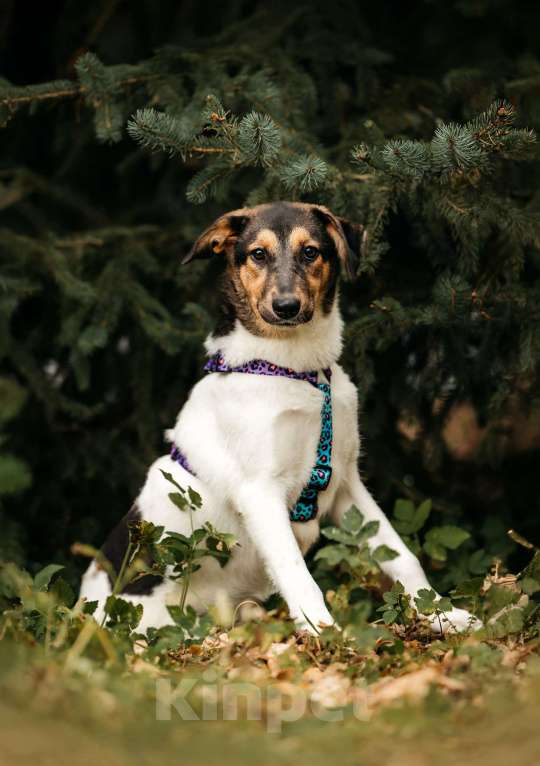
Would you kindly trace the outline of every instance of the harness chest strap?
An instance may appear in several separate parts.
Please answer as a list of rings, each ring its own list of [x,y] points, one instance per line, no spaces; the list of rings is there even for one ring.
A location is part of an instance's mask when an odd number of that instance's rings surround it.
[[[234,372],[281,377],[307,382],[320,390],[324,396],[321,412],[321,431],[317,449],[316,463],[311,472],[310,478],[289,514],[292,521],[305,522],[316,517],[318,510],[318,493],[326,489],[330,483],[332,472],[331,462],[332,444],[332,407],[330,383],[318,383],[318,371],[299,372],[273,364],[265,360],[253,360],[238,366],[228,366],[222,355],[217,353],[208,360],[204,368],[206,372]],[[172,444],[170,458],[177,462],[188,472],[195,475],[185,455],[177,445]],[[329,382],[331,377],[330,369],[322,370]]]

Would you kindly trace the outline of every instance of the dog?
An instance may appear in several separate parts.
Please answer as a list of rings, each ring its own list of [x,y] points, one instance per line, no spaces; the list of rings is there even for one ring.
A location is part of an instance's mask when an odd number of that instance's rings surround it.
[[[321,592],[307,568],[304,556],[319,538],[320,522],[326,519],[338,527],[348,509],[354,504],[368,521],[378,521],[378,531],[369,541],[370,547],[389,546],[398,556],[381,564],[382,572],[402,584],[412,598],[430,585],[417,557],[408,549],[365,487],[358,470],[360,444],[356,388],[338,363],[342,347],[343,323],[339,308],[339,275],[354,276],[363,227],[340,218],[324,206],[297,202],[276,202],[235,210],[219,217],[196,241],[183,263],[207,257],[223,259],[222,312],[216,329],[204,343],[215,370],[196,383],[166,438],[173,443],[173,452],[154,461],[132,509],[112,533],[102,550],[118,572],[128,545],[128,524],[142,519],[186,535],[191,534],[190,521],[168,498],[172,488],[161,472],[169,472],[182,487],[190,486],[202,497],[202,506],[192,518],[198,527],[209,521],[217,530],[233,534],[238,542],[223,570],[214,558],[206,557],[190,579],[186,602],[201,614],[222,598],[234,607],[249,598],[263,603],[272,593],[280,593],[299,629],[315,632],[334,622]],[[167,607],[178,603],[182,582],[147,574],[126,586],[120,596],[144,607],[140,631],[173,623]],[[316,498],[302,518],[290,515],[305,494],[320,454],[322,406],[329,389],[331,393],[330,435],[325,441],[332,475],[326,485],[310,492]],[[80,596],[98,603],[96,618],[102,618],[105,599],[113,592],[110,576],[94,559],[83,578]],[[454,608],[432,623],[433,629],[456,631],[479,627],[480,622],[465,610]],[[267,373],[247,369],[254,360],[261,360]],[[312,381],[303,377],[306,371],[315,371]]]

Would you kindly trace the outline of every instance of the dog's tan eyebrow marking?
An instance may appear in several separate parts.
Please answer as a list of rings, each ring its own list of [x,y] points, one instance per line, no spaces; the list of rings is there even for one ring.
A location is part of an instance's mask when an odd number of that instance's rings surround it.
[[[295,251],[308,244],[317,247],[321,246],[313,237],[311,233],[303,226],[295,226],[292,230],[289,236],[289,243],[292,250]]]
[[[253,241],[249,243],[249,250],[260,247],[272,252],[276,252],[279,246],[278,237],[270,228],[264,228],[259,231]]]

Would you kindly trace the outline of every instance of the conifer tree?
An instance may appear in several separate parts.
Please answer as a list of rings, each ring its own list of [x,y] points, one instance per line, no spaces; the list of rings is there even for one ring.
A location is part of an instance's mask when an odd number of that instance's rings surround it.
[[[41,69],[52,74],[48,82],[20,82],[17,67],[25,52],[6,62],[0,85],[0,112],[5,150],[0,171],[1,247],[0,336],[3,437],[0,447],[0,522],[7,531],[0,547],[36,562],[67,555],[69,542],[76,538],[99,543],[109,525],[125,511],[150,459],[163,450],[162,436],[202,368],[201,342],[215,318],[217,263],[178,266],[192,239],[221,211],[276,199],[316,201],[364,226],[357,280],[341,289],[346,328],[345,365],[359,386],[366,451],[365,466],[377,494],[388,510],[396,497],[434,498],[435,511],[468,527],[490,554],[505,555],[511,548],[503,528],[511,520],[531,537],[539,536],[537,486],[531,468],[539,447],[540,278],[539,152],[534,129],[540,126],[537,93],[540,71],[531,18],[512,7],[511,32],[500,27],[501,2],[462,0],[443,8],[417,1],[388,20],[382,11],[346,0],[294,8],[274,4],[249,11],[233,2],[208,19],[203,9],[179,10],[172,1],[137,11],[104,3],[104,16],[89,7],[82,18],[47,15],[51,42]],[[3,34],[23,38],[22,20],[15,11]],[[470,575],[469,550],[465,545],[461,573]],[[457,445],[452,431],[468,427],[468,432]],[[76,56],[69,41],[71,32],[78,38]],[[63,42],[57,55],[53,31]]]

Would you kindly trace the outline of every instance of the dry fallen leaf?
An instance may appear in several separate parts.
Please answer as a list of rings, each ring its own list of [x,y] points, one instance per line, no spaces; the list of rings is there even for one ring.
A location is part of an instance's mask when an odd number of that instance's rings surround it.
[[[345,663],[334,663],[324,670],[315,667],[311,667],[303,673],[302,678],[303,682],[307,687],[310,700],[326,708],[342,707],[348,704],[351,700],[350,694],[352,682],[343,672],[346,668]]]
[[[401,699],[417,702],[425,698],[430,689],[434,685],[449,691],[461,691],[466,687],[462,682],[445,676],[440,666],[431,665],[396,678],[388,677],[382,679],[369,687],[368,692],[369,698],[368,703],[370,708],[390,704]]]

